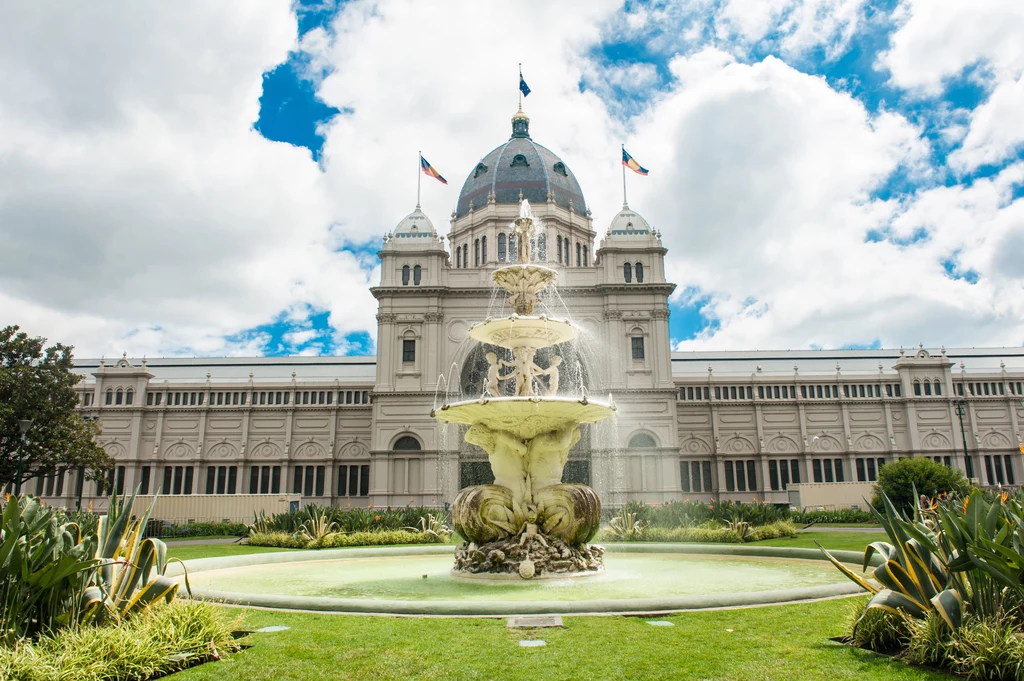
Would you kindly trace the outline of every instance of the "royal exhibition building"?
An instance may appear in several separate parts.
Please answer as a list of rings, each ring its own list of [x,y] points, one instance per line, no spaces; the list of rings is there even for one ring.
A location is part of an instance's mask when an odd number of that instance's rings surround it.
[[[512,120],[512,136],[470,168],[445,236],[418,207],[385,236],[379,253],[382,280],[371,290],[378,303],[377,356],[77,360],[81,414],[102,426],[101,442],[116,464],[107,484],[81,483],[73,473],[31,481],[28,488],[54,504],[101,503],[110,489],[191,499],[187,516],[227,517],[231,497],[248,499],[248,517],[261,499],[289,503],[368,507],[448,505],[463,486],[490,482],[486,453],[463,442],[464,426],[439,424],[432,413],[449,401],[480,398],[488,350],[468,336],[473,323],[511,314],[492,282],[493,271],[516,258],[517,246],[511,225],[526,198],[539,225],[530,259],[557,271],[556,291],[543,299],[544,308],[571,318],[589,349],[562,353],[563,382],[584,395],[615,402],[617,413],[610,425],[584,427],[581,441],[571,450],[563,480],[591,484],[607,506],[639,499],[650,503],[681,499],[802,503],[793,490],[870,484],[882,464],[904,457],[925,456],[960,469],[983,486],[1017,485],[1024,476],[1021,444],[1024,415],[1024,349],[1020,348],[673,352],[669,331],[669,298],[676,286],[666,279],[661,233],[672,225],[651,225],[629,206],[597,226],[573,172],[559,156],[530,138],[529,119],[520,111]],[[607,228],[598,242],[596,226]]]

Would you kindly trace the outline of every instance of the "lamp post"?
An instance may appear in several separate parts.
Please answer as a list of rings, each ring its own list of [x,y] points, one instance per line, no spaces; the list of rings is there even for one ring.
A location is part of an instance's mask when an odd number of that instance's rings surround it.
[[[21,433],[21,442],[18,451],[18,459],[17,474],[15,484],[15,496],[20,497],[23,471],[23,458],[25,447],[27,443],[27,433],[32,425],[32,420],[28,419],[23,419],[18,421],[18,425]]]
[[[964,427],[963,419],[966,402],[963,400],[958,400],[955,405],[956,413],[959,418],[964,449],[965,461],[965,467],[968,478],[973,478],[973,466],[968,452],[967,443]]]

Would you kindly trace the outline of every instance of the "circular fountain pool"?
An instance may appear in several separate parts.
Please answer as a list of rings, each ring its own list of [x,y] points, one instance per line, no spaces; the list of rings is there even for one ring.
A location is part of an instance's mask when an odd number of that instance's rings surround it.
[[[194,597],[237,604],[288,609],[415,615],[478,616],[554,613],[654,612],[767,604],[849,595],[860,591],[815,550],[778,548],[665,544],[609,545],[605,572],[591,577],[526,581],[468,580],[451,576],[452,546],[436,546],[273,553],[188,561],[189,577]],[[861,554],[837,551],[839,559],[856,563]]]

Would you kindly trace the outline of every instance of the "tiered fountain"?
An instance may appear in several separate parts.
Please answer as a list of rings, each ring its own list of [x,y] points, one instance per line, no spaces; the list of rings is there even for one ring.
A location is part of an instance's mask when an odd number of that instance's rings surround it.
[[[524,200],[514,224],[517,263],[494,271],[493,281],[507,291],[514,314],[506,318],[487,320],[470,328],[470,337],[497,350],[486,353],[488,368],[483,397],[440,407],[432,414],[442,422],[470,425],[464,439],[487,452],[495,483],[464,488],[453,502],[453,521],[456,529],[467,541],[456,550],[453,575],[524,579],[592,574],[603,570],[603,548],[586,544],[598,531],[601,518],[601,503],[594,490],[585,485],[561,483],[569,451],[580,439],[579,424],[598,422],[613,416],[615,405],[591,401],[585,397],[558,396],[560,356],[552,353],[547,368],[536,365],[538,351],[576,340],[579,331],[570,321],[533,315],[541,293],[556,280],[556,271],[530,262],[534,223],[528,203]]]

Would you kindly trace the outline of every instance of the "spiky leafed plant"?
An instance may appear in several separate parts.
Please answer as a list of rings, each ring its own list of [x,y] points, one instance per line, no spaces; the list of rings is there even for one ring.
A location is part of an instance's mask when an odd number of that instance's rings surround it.
[[[444,540],[452,534],[452,530],[444,521],[443,516],[428,513],[424,516],[421,516],[415,526],[407,526],[403,529],[410,531],[423,533]]]
[[[623,507],[618,514],[610,520],[608,530],[613,538],[619,540],[637,540],[641,538],[647,526],[646,522],[638,518],[636,512],[628,510],[628,507]]]
[[[135,493],[129,498],[120,503],[116,495],[111,496],[108,515],[100,517],[97,530],[96,559],[100,560],[95,583],[85,590],[82,601],[84,615],[83,621],[100,623],[111,618],[116,619],[134,612],[159,599],[171,602],[178,590],[178,583],[164,575],[168,562],[166,544],[158,538],[143,538],[145,528],[156,502],[156,498],[141,517],[133,516]],[[185,585],[189,588],[186,572]]]
[[[52,508],[42,505],[37,498],[8,496],[0,527],[0,643],[11,643],[20,638],[50,631],[78,620],[80,600],[87,584],[90,571],[100,562],[94,558],[96,540]]]
[[[338,525],[329,519],[328,514],[324,512],[309,515],[307,520],[302,523],[299,530],[299,534],[308,541],[312,543],[321,542],[331,536],[338,533]]]
[[[834,565],[849,578],[873,594],[864,609],[879,608],[892,612],[903,612],[916,619],[925,619],[930,611],[936,611],[951,629],[956,629],[962,621],[964,587],[950,570],[948,558],[940,544],[934,521],[925,520],[918,506],[913,520],[906,519],[896,510],[885,494],[881,493],[885,513],[874,512],[891,542],[875,542],[866,547],[862,569],[866,572],[873,557],[877,554],[885,561],[870,573],[876,583],[868,581],[845,566],[816,542],[819,548]]]

